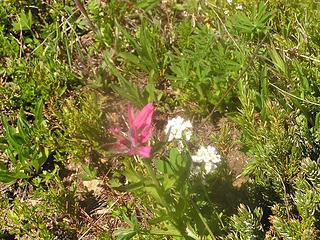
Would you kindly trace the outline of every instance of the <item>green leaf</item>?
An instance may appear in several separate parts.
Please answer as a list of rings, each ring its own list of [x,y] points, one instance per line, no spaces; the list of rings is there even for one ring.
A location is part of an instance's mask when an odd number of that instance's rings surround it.
[[[181,154],[178,149],[174,148],[170,150],[169,156],[169,160],[173,169],[175,173],[178,173],[185,165],[186,167],[186,162],[183,160],[186,160],[182,158]]]
[[[155,83],[157,76],[156,72],[153,70],[152,69],[149,75],[148,82],[143,93],[145,100],[146,98],[148,103],[157,101],[156,100],[156,87]]]
[[[20,223],[20,221],[19,216],[13,211],[11,210],[7,212],[7,215],[10,220],[17,225],[21,224]]]
[[[31,11],[28,11],[27,15],[23,10],[20,15],[17,19],[18,20],[13,23],[13,28],[15,31],[30,30],[31,30],[33,22]]]
[[[268,116],[267,111],[266,102],[269,96],[269,92],[268,87],[269,83],[268,79],[267,72],[266,68],[265,68],[262,74],[261,81],[261,91],[260,95],[261,101],[261,114],[264,120],[266,120]]]
[[[142,181],[144,180],[143,176],[139,175],[138,173],[132,164],[131,159],[126,159],[123,163],[125,167],[125,171],[122,173],[126,178],[129,182],[133,183],[137,183]]]
[[[173,172],[173,167],[171,165],[170,161],[166,159],[160,159],[162,160],[157,160],[155,163],[155,165],[158,171],[162,173],[171,175],[175,172]]]
[[[88,181],[88,180],[92,180],[97,178],[97,171],[90,166],[89,165],[85,165],[81,168],[83,168],[84,174],[82,175],[82,179]]]
[[[157,235],[168,236],[166,237],[171,236],[182,237],[182,236],[179,231],[172,227],[172,229],[164,230],[153,227],[153,228],[150,229],[150,234],[155,235]]]
[[[129,62],[136,65],[140,66],[140,61],[139,57],[138,57],[135,55],[130,53],[122,52],[123,53],[119,53],[119,56],[128,62]]]
[[[136,40],[132,37],[128,31],[124,28],[116,21],[115,24],[116,22],[116,26],[119,30],[124,36],[131,44],[134,48],[135,49],[139,49],[140,47]]]
[[[109,55],[105,57],[105,62],[107,66],[113,75],[117,77],[119,82],[118,84],[113,84],[112,83],[111,88],[121,96],[127,99],[135,105],[139,107],[145,106],[146,102],[139,90],[138,86],[131,82],[125,79],[119,71],[113,64],[111,59],[109,59]]]
[[[17,122],[18,132],[19,135],[17,135],[23,139],[23,142],[26,142],[29,136],[30,128],[27,122],[26,117],[22,109],[21,109],[19,114]]]
[[[289,73],[288,67],[284,60],[283,59],[278,53],[273,44],[270,46],[272,46],[271,51],[269,53],[273,63],[278,70],[283,74],[288,77],[289,76],[288,71]]]
[[[136,230],[132,229],[121,228],[116,230],[115,230],[113,234],[116,238],[116,239],[123,240],[127,240],[131,239],[137,234]]]
[[[30,177],[25,173],[21,171],[18,171],[14,173],[13,176],[17,179],[25,179]]]
[[[9,145],[13,147],[13,148],[17,150],[20,149],[20,145],[24,143],[23,139],[19,139],[19,135],[18,135],[14,133],[14,129],[12,129],[9,125],[5,116],[2,116],[2,123],[5,130],[5,136],[7,140]]]
[[[35,154],[36,154],[32,159],[32,165],[38,173],[38,171],[39,171],[41,167],[48,158],[49,154],[49,150],[46,148],[42,150],[39,151],[41,152],[36,151]]]
[[[29,178],[29,176],[22,172],[14,172],[16,173],[8,172],[10,171],[4,169],[3,166],[2,166],[0,170],[0,182],[6,183],[7,184],[11,184],[15,183],[17,179],[22,179]]]
[[[117,187],[116,189],[120,191],[133,192],[139,190],[141,190],[145,185],[143,181],[138,182],[129,184],[128,184],[124,186]]]
[[[172,189],[176,182],[176,179],[173,177],[169,177],[168,175],[164,175],[162,183],[162,185],[165,191],[170,190],[168,189]]]
[[[44,120],[43,117],[43,104],[42,100],[41,100],[37,102],[35,106],[35,112],[34,110],[35,118],[35,125],[37,126],[41,126]]]
[[[6,166],[3,162],[0,161],[0,171],[7,171],[7,167]]]
[[[139,0],[137,4],[137,7],[144,9],[145,11],[149,11],[156,7],[158,4],[159,6],[160,0]]]
[[[137,234],[139,233],[139,224],[136,216],[135,213],[131,216],[130,220],[126,215],[123,215],[124,220],[129,226],[129,228],[120,228],[114,231],[113,236],[114,236],[118,239],[123,240],[131,239],[132,238]]]
[[[320,113],[319,111],[316,115],[315,120],[315,127],[316,131],[319,131],[320,129]]]
[[[144,186],[143,190],[149,195],[159,204],[165,206],[165,204],[158,192],[156,186],[152,185],[148,185],[150,186]]]

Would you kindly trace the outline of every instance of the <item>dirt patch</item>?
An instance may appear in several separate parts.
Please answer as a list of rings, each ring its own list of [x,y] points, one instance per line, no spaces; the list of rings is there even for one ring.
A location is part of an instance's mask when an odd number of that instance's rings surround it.
[[[201,143],[206,145],[210,145],[214,144],[218,149],[221,154],[226,160],[234,178],[233,186],[240,188],[245,181],[246,183],[246,179],[240,176],[241,173],[248,161],[248,157],[242,150],[242,146],[238,143],[240,139],[240,132],[238,129],[236,124],[227,118],[219,115],[217,115],[212,118],[217,120],[213,122],[208,121],[203,124],[200,120],[195,119],[195,126],[198,137]]]

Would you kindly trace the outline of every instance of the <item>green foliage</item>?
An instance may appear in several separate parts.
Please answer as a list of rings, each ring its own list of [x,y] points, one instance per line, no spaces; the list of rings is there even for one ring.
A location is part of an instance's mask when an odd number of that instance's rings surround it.
[[[202,112],[206,112],[209,106],[217,104],[228,88],[233,82],[235,74],[240,70],[244,60],[244,56],[239,55],[233,51],[232,47],[226,43],[219,40],[212,28],[205,25],[200,25],[191,31],[191,22],[183,22],[177,29],[178,33],[181,33],[181,40],[178,34],[179,48],[174,49],[174,54],[170,54],[171,62],[169,67],[172,73],[167,78],[171,80],[172,88],[176,93],[178,101],[182,104],[192,102],[196,103],[198,109]],[[227,103],[231,100],[233,96],[226,96],[224,100],[226,104],[223,104],[220,109],[227,107]]]
[[[120,73],[112,64],[111,59],[107,57],[105,62],[109,69],[111,73],[117,77],[119,82],[119,83],[112,86],[112,89],[117,93],[128,100],[133,103],[137,106],[141,107],[147,103],[147,99],[143,97],[143,95],[136,84],[135,84],[130,81],[126,80]]]
[[[73,230],[69,223],[61,222],[60,223],[59,218],[66,217],[66,213],[73,218],[77,212],[76,206],[69,205],[69,209],[65,209],[68,207],[68,203],[72,204],[75,198],[75,193],[74,189],[66,189],[60,181],[55,175],[55,179],[50,181],[51,182],[44,187],[40,187],[32,193],[30,191],[23,202],[18,197],[13,200],[9,198],[3,198],[0,202],[0,215],[1,219],[0,221],[1,227],[0,234],[6,234],[21,240],[26,237],[34,239],[53,239],[56,237],[67,239],[68,234],[72,235]]]
[[[268,33],[268,23],[269,19],[272,15],[272,12],[269,11],[266,3],[259,3],[259,5],[253,7],[252,11],[249,12],[248,15],[241,11],[237,13],[231,17],[229,18],[230,23],[228,23],[230,28],[239,34],[243,34],[249,38],[251,39],[254,38],[260,38]]]
[[[314,220],[317,215],[318,201],[317,191],[310,188],[310,180],[301,179],[305,158],[315,163],[319,156],[319,115],[318,111],[319,79],[317,54],[319,47],[315,32],[316,26],[315,16],[317,11],[313,3],[277,1],[255,3],[251,2],[242,3],[242,9],[237,9],[237,3],[212,3],[208,5],[195,1],[189,1],[185,3],[170,3],[174,10],[164,15],[171,20],[165,27],[157,22],[157,18],[148,13],[163,14],[161,6],[152,5],[138,20],[130,15],[131,25],[124,25],[121,20],[116,23],[119,38],[113,48],[107,49],[106,60],[107,70],[118,80],[111,88],[120,95],[140,106],[147,102],[164,100],[167,105],[183,107],[191,112],[205,114],[210,112],[212,108],[221,112],[236,112],[231,115],[239,125],[242,137],[241,142],[250,159],[242,174],[249,178],[248,191],[252,199],[248,204],[254,211],[241,205],[238,215],[232,216],[230,227],[234,233],[229,234],[230,239],[276,239],[283,238],[304,239],[308,234],[315,239],[317,236],[318,226]],[[156,161],[156,181],[145,172],[133,164],[126,162],[124,174],[131,184],[122,189],[145,194],[154,200],[152,208],[159,216],[167,215],[179,206],[173,204],[171,209],[164,213],[158,209],[167,209],[165,200],[178,202],[183,198],[188,199],[192,193],[190,185],[184,185],[189,179],[183,177],[186,169],[177,167],[188,158],[177,153],[176,158],[171,150],[168,160]],[[191,221],[176,213],[175,217],[179,216],[186,222],[190,222],[190,229],[185,224],[181,229],[176,226],[174,216],[158,223],[172,225],[181,233],[186,229],[201,235],[208,234],[201,219],[205,219],[210,225],[214,232],[223,234],[222,226],[211,224],[212,219],[224,220],[201,213],[208,206],[213,203],[206,199],[194,202],[205,207],[200,207],[200,214],[189,211],[181,201],[179,207],[185,210],[197,220]],[[152,229],[141,229],[133,216],[129,222],[130,228],[122,237],[151,234]],[[164,35],[167,26],[174,32],[170,37]],[[152,82],[151,93],[146,89]],[[203,191],[194,191],[200,195],[205,195]],[[205,181],[193,186],[205,185]],[[318,170],[314,170],[314,180]],[[152,27],[148,23],[156,23]],[[315,168],[315,164],[307,163]],[[157,182],[161,183],[158,189]]]
[[[23,11],[22,11],[20,16],[18,17],[16,22],[13,22],[13,29],[16,31],[31,30],[33,22],[31,11],[30,10],[27,14]]]
[[[317,119],[318,86],[315,84],[317,77],[313,77],[317,70],[313,67],[313,63],[305,65],[305,61],[300,61],[293,56],[281,51],[277,46],[279,39],[275,37],[275,42],[271,44],[267,55],[268,61],[261,61],[254,64],[254,71],[258,70],[259,82],[258,86],[251,82],[241,81],[238,86],[239,90],[239,97],[241,104],[240,113],[236,119],[240,125],[243,133],[242,141],[246,147],[251,159],[242,174],[250,177],[254,185],[260,189],[259,197],[255,200],[254,205],[262,201],[264,205],[272,205],[272,211],[269,216],[268,222],[271,226],[266,238],[275,239],[281,238],[304,239],[316,239],[318,235],[318,227],[313,214],[317,214],[318,204],[317,190],[310,185],[304,172],[308,166],[316,171],[317,161],[319,154],[316,125]],[[289,40],[285,43],[289,45],[293,43]],[[253,77],[249,72],[246,77]],[[299,81],[289,81],[294,79]]]
[[[48,147],[44,146],[43,135],[50,135],[46,128],[46,123],[42,116],[42,104],[40,101],[36,106],[34,123],[32,126],[28,123],[25,115],[23,111],[21,111],[17,120],[17,127],[15,128],[9,126],[7,119],[3,115],[2,119],[2,123],[5,130],[4,140],[3,138],[2,148],[9,160],[10,170],[6,167],[4,162],[1,162],[1,182],[12,183],[17,179],[27,178],[39,173],[40,170],[43,164],[47,161],[50,154]]]
[[[6,60],[0,62],[0,68],[2,83],[0,94],[3,100],[1,110],[8,110],[22,107],[27,110],[32,110],[34,103],[38,101],[39,97],[47,101],[51,98],[58,97],[64,94],[67,89],[71,89],[79,84],[77,77],[72,71],[69,66],[61,63],[71,63],[72,46],[71,42],[79,36],[76,30],[76,23],[72,23],[72,19],[65,19],[61,17],[62,25],[50,23],[54,18],[56,23],[57,18],[56,14],[65,11],[56,5],[52,5],[54,11],[50,11],[40,2],[32,8],[27,7],[29,1],[11,1],[10,3],[2,1],[0,8],[7,10],[2,12],[3,19],[7,19],[3,24],[0,30],[1,45],[0,56]],[[64,29],[67,23],[73,30],[70,34]],[[65,57],[68,59],[61,62]],[[19,9],[20,13],[15,12]],[[48,21],[46,24],[42,23]]]
[[[126,15],[131,13],[130,12],[134,10],[131,5],[130,8],[130,2],[123,1],[120,5],[117,0],[111,0],[106,4],[102,4],[97,1],[90,1],[87,6],[87,11],[89,12],[91,20],[97,25],[98,29],[96,38],[97,42],[96,42],[98,46],[112,46],[114,43],[117,48],[118,37],[116,27],[116,22],[123,22]]]
[[[256,208],[253,212],[248,208],[245,205],[241,204],[238,210],[238,215],[234,215],[231,219],[230,228],[231,226],[232,231],[233,232],[228,235],[227,239],[242,240],[253,239],[251,240],[258,239],[264,239],[264,235],[263,230],[261,223],[262,215],[262,211],[260,208]]]
[[[34,239],[52,239],[53,236],[48,229],[44,221],[47,216],[48,211],[44,206],[40,205],[31,207],[26,204],[17,200],[12,203],[12,210],[1,211],[1,219],[5,219],[7,220],[1,223],[3,231],[6,231],[10,234],[19,238],[27,236]]]
[[[113,75],[118,79],[119,83],[117,84],[112,84],[112,89],[120,95],[126,98],[140,107],[144,105],[148,102],[153,102],[161,99],[161,94],[156,88],[157,81],[163,73],[166,63],[165,46],[163,40],[159,35],[159,27],[153,23],[149,23],[146,19],[142,18],[141,21],[141,25],[134,36],[126,29],[116,22],[116,26],[123,38],[119,44],[119,48],[115,54],[107,54],[105,60],[106,66],[112,75]],[[143,81],[135,76],[138,70],[144,72],[146,82],[143,90],[139,90],[137,83]],[[116,61],[120,61],[124,66],[125,74],[122,73],[114,66]]]
[[[99,99],[96,93],[88,93],[82,95],[75,99],[74,98],[66,99],[64,105],[62,113],[59,114],[59,118],[63,123],[63,131],[67,141],[76,141],[76,139],[85,141],[89,141],[91,146],[99,147],[104,144],[107,139],[106,131],[103,127],[106,121],[105,117],[101,110],[103,104],[109,100],[105,99]],[[68,144],[71,146],[74,144]]]
[[[149,198],[148,202],[153,206],[155,216],[147,222],[151,225],[146,228],[142,228],[135,219],[135,215],[131,220],[126,218],[130,228],[120,229],[115,234],[121,239],[129,239],[136,235],[142,235],[170,236],[188,239],[198,239],[201,237],[214,237],[212,227],[216,227],[220,225],[219,215],[213,208],[211,214],[204,218],[202,210],[196,201],[196,197],[193,196],[194,190],[190,180],[191,174],[191,159],[188,152],[184,152],[180,153],[177,149],[173,148],[166,159],[158,159],[155,165],[155,170],[147,160],[139,161],[142,166],[136,166],[129,160],[125,162],[125,170],[124,174],[130,183],[127,185],[119,188],[119,189],[133,192],[140,195],[144,194]]]
[[[146,72],[155,72],[157,75],[162,70],[164,62],[164,57],[163,53],[165,50],[163,39],[159,38],[159,28],[157,25],[153,26],[145,20],[141,18],[141,25],[138,29],[135,37],[131,36],[129,32],[118,24],[117,25],[121,34],[124,36],[124,40],[129,43],[130,48],[134,49],[135,55],[127,52],[120,52],[119,55],[122,61],[135,65],[142,70]]]
[[[73,6],[73,1],[51,1],[50,4],[41,1],[36,2],[28,0],[18,1],[0,1],[0,4],[0,94],[1,98],[0,109],[1,113],[0,148],[0,171],[1,207],[0,238],[33,239],[52,239],[57,236],[52,227],[66,224],[61,222],[62,216],[66,217],[66,209],[61,208],[67,201],[61,202],[60,206],[53,204],[53,195],[49,196],[56,186],[51,185],[52,181],[58,179],[60,174],[59,170],[63,165],[68,157],[64,149],[68,147],[61,144],[71,135],[64,135],[63,127],[57,118],[60,114],[61,109],[59,105],[64,102],[64,98],[74,94],[82,86],[79,75],[76,71],[74,61],[80,59],[80,37],[84,32],[84,26]],[[40,187],[44,191],[35,198],[32,194]],[[46,193],[51,201],[45,203],[39,199],[43,198]],[[56,213],[63,214],[57,217]],[[68,239],[62,236],[61,239]],[[68,229],[63,226],[58,227]]]
[[[3,195],[0,199],[0,237],[43,239],[69,239],[82,238],[96,231],[96,239],[165,239],[318,239],[320,228],[319,220],[320,196],[319,192],[320,120],[319,102],[320,90],[319,57],[320,49],[319,26],[319,3],[311,0],[284,1],[168,1],[148,0],[130,1],[81,1],[84,11],[73,0],[59,1],[0,0],[0,109],[1,113],[0,146],[0,190]],[[207,126],[197,124],[199,117],[218,111],[238,124],[241,138],[238,142],[249,158],[241,176],[248,181],[238,189],[233,187],[232,169],[221,165],[214,174],[207,176],[194,176],[191,171],[192,161],[189,150],[180,152],[171,146],[163,146],[159,126],[163,126],[163,119],[171,115],[170,109],[185,110],[187,115],[194,115],[194,124],[198,134]],[[151,143],[154,150],[153,159],[123,158],[109,152],[108,124],[115,121],[109,111],[109,104],[113,104],[114,93],[140,107],[152,101],[158,107],[155,116],[155,136]],[[109,203],[106,212],[101,215],[82,209],[85,201],[81,180],[103,179],[103,189],[108,193],[101,200],[89,195],[91,201]],[[121,227],[112,234],[101,227],[99,221],[105,218],[115,220]],[[207,121],[209,132],[217,126],[227,132],[230,127],[218,125],[220,114]],[[217,136],[224,154],[234,147],[233,140],[224,141],[224,136]],[[119,190],[130,192],[136,197],[130,204],[117,195]],[[189,146],[192,152],[199,142],[195,140]],[[204,142],[209,140],[196,136]],[[124,103],[116,102],[115,107]]]

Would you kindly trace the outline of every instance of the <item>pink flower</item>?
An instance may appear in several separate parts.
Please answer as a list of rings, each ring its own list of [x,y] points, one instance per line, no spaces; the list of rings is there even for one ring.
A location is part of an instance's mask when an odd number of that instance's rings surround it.
[[[119,128],[113,128],[109,131],[118,139],[117,143],[113,145],[112,149],[115,151],[128,153],[130,155],[139,155],[143,157],[150,157],[151,153],[151,147],[147,145],[152,135],[152,118],[154,109],[153,104],[149,103],[135,116],[134,111],[132,105],[128,105],[128,125],[129,129],[127,134],[121,132]]]

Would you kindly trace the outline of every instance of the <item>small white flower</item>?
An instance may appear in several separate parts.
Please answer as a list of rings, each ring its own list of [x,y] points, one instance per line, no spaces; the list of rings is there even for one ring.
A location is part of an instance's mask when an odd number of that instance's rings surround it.
[[[224,13],[226,16],[229,16],[229,12],[230,14],[229,10],[225,10]]]
[[[168,136],[168,140],[169,142],[175,139],[180,140],[183,138],[188,141],[191,139],[192,134],[191,129],[192,129],[192,125],[190,121],[188,119],[187,121],[182,118],[182,117],[179,116],[170,120],[169,120],[165,128],[165,132]]]
[[[204,168],[207,174],[208,173],[212,171],[216,168],[216,164],[220,162],[221,161],[221,157],[218,153],[215,147],[211,146],[206,146],[208,147],[201,146],[199,150],[197,151],[196,155],[192,155],[191,159],[192,157],[193,162],[198,163],[202,163],[204,164]]]
[[[233,0],[227,0],[227,2],[230,6],[232,4]]]
[[[236,7],[237,10],[243,10],[243,6],[241,4],[237,4]]]
[[[216,166],[212,163],[210,162],[205,162],[204,167],[204,168],[207,174],[208,173],[209,173],[214,170]]]

